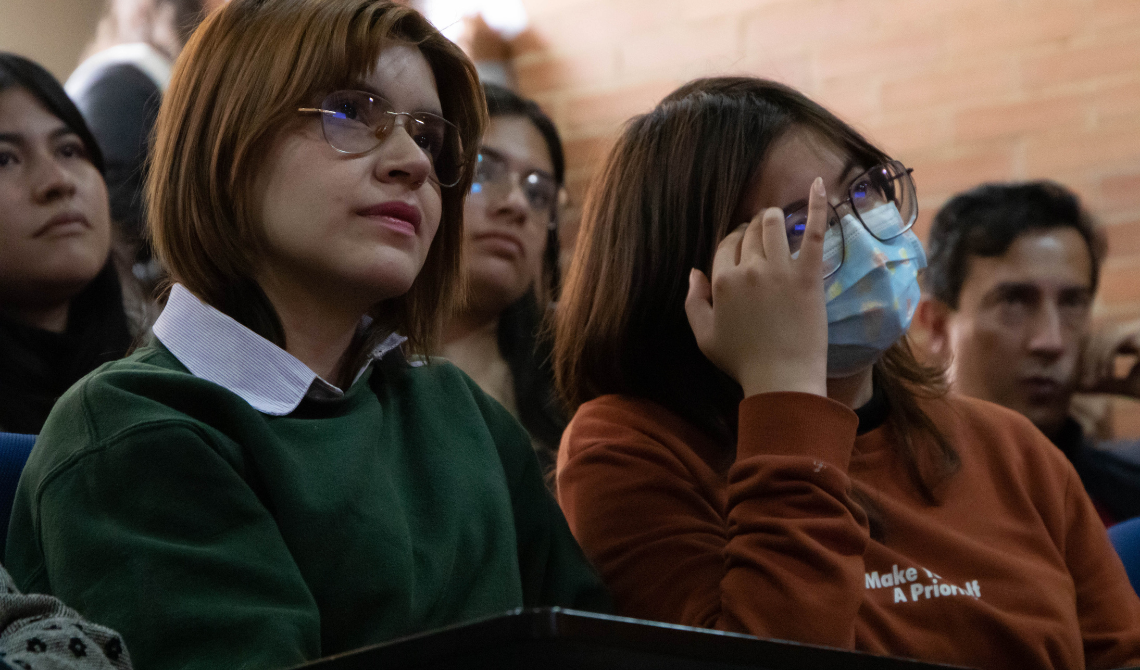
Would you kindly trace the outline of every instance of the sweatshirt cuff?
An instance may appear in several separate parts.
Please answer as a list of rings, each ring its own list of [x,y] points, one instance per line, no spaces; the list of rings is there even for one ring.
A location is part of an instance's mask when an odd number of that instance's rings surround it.
[[[823,461],[846,472],[849,464],[859,421],[854,411],[839,402],[814,394],[795,392],[773,392],[749,396],[739,403],[737,459],[763,455],[801,456]]]

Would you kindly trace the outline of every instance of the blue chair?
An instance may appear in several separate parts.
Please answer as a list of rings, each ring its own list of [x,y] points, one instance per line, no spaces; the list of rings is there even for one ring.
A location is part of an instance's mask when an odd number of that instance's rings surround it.
[[[1123,563],[1132,586],[1135,591],[1140,595],[1140,517],[1114,525],[1108,529],[1109,538]]]
[[[11,433],[0,433],[0,551],[5,547],[8,524],[20,475],[36,439],[36,435],[31,435]]]

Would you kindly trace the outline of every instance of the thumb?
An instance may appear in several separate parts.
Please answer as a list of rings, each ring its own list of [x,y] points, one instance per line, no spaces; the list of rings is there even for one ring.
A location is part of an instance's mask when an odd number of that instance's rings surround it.
[[[711,339],[713,328],[713,313],[711,285],[705,274],[694,267],[689,274],[689,288],[685,303],[685,309],[689,322],[699,346],[704,349],[707,342]]]

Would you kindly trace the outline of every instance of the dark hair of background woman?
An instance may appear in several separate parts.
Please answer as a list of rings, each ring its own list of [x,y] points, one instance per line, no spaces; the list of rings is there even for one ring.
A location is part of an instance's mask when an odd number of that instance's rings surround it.
[[[555,225],[548,232],[546,247],[543,257],[541,284],[510,306],[501,314],[498,329],[498,347],[512,374],[520,421],[540,448],[539,455],[545,468],[553,466],[553,457],[567,423],[566,414],[553,388],[553,375],[550,365],[551,350],[548,338],[539,337],[539,331],[548,307],[538,303],[557,299],[560,281],[558,232]],[[554,168],[554,177],[560,188],[564,181],[565,163],[563,149],[558,133],[551,119],[534,103],[501,86],[485,82],[484,87],[490,117],[521,116],[529,120],[543,137]],[[557,204],[551,214],[551,222],[557,222]]]
[[[122,292],[112,254],[101,272],[78,294],[72,298],[67,331],[62,334],[49,333],[0,316],[0,431],[37,433],[58,396],[81,377],[103,363],[123,357],[132,342],[125,311]],[[102,153],[79,111],[67,96],[59,82],[43,67],[18,55],[0,52],[0,92],[17,86],[27,91],[80,138],[91,161],[102,175],[104,169]],[[46,380],[47,387],[31,386],[30,380]]]
[[[631,120],[606,160],[587,197],[578,244],[555,319],[554,369],[558,388],[572,410],[594,397],[614,393],[646,398],[660,404],[734,450],[741,387],[712,364],[699,350],[684,310],[690,269],[695,267],[710,275],[715,248],[730,230],[750,216],[737,210],[773,143],[794,126],[805,128],[870,168],[888,156],[824,108],[785,85],[755,78],[728,77],[694,80],[672,93],[649,113]],[[875,385],[889,406],[888,427],[897,437],[895,448],[926,501],[936,503],[935,487],[958,468],[958,456],[918,405],[915,395],[933,397],[945,392],[939,372],[918,364],[905,338],[890,348],[873,369]],[[725,454],[725,467],[735,458],[732,450]]]

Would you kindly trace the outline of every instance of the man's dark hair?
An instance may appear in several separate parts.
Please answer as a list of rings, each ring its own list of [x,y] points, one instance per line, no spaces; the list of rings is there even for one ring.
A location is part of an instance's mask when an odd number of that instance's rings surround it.
[[[928,264],[924,277],[925,288],[938,299],[956,310],[971,256],[994,257],[1003,255],[1018,237],[1029,232],[1061,228],[1074,228],[1085,241],[1091,254],[1091,289],[1096,290],[1105,245],[1093,219],[1083,207],[1075,194],[1059,184],[1049,181],[1035,181],[1025,183],[985,184],[953,197],[935,216],[928,240]]]

